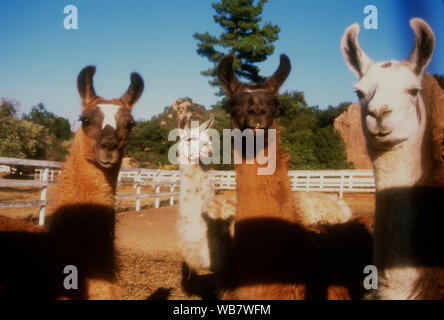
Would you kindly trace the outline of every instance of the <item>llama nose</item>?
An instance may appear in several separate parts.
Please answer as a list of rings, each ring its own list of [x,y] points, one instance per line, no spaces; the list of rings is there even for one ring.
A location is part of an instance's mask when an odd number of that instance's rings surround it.
[[[265,114],[265,110],[264,106],[258,104],[254,104],[248,108],[248,112],[251,114],[254,114],[258,116],[261,115]]]
[[[381,120],[391,114],[392,111],[386,103],[385,105],[384,105],[380,107],[369,106],[368,111],[368,115],[378,120]]]
[[[104,149],[111,150],[109,151],[117,149],[118,145],[118,143],[116,139],[112,138],[107,138],[102,140],[100,146]]]

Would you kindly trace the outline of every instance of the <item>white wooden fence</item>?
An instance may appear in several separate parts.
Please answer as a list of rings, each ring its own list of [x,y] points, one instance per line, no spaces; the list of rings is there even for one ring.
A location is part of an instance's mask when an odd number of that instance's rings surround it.
[[[367,193],[375,192],[373,170],[332,170],[310,171],[290,170],[289,174],[293,191],[313,191],[338,193],[341,199],[344,192]],[[136,211],[140,210],[140,199],[150,197],[155,199],[155,208],[160,207],[160,197],[169,197],[170,206],[174,204],[174,197],[179,194],[178,190],[180,185],[180,173],[176,170],[157,170],[137,168],[122,168],[119,174],[119,185],[132,185],[137,191],[133,194],[117,194],[115,199],[135,198]],[[14,166],[19,165],[35,167],[34,173],[31,178],[35,180],[11,179],[0,179],[0,187],[42,187],[40,201],[10,202],[0,202],[0,209],[40,206],[39,219],[39,224],[44,225],[45,210],[48,203],[46,195],[47,187],[55,183],[60,175],[61,162],[16,159],[0,157],[0,165]],[[215,190],[235,190],[236,182],[234,171],[211,171],[210,174]],[[141,186],[152,186],[154,193],[141,193]],[[170,191],[160,192],[166,188]]]

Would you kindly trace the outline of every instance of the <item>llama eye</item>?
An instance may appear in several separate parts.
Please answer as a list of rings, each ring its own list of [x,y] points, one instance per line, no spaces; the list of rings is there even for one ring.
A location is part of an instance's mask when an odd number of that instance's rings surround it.
[[[359,100],[361,100],[365,98],[365,94],[360,90],[355,90],[355,92]]]
[[[129,120],[126,126],[127,129],[130,130],[135,126],[135,121],[133,120]]]
[[[84,116],[82,118],[82,116],[78,119],[82,122],[82,126],[88,126],[91,122],[91,121],[88,117]]]
[[[419,91],[419,89],[417,88],[412,88],[414,89],[409,89],[408,92],[411,96],[416,97]]]
[[[272,106],[275,107],[279,107],[280,105],[280,101],[278,99],[274,99],[272,102]]]

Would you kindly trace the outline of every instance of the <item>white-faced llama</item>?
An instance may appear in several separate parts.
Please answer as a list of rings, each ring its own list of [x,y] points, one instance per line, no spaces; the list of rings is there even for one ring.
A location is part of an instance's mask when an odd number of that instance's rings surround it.
[[[180,139],[178,150],[179,154],[179,162],[181,177],[179,209],[179,215],[177,226],[180,248],[188,265],[197,269],[203,268],[216,272],[221,272],[229,264],[232,236],[230,232],[231,223],[234,218],[234,205],[228,200],[216,198],[209,172],[209,167],[200,160],[209,157],[212,150],[212,143],[208,131],[214,123],[214,118],[212,114],[209,120],[199,126],[190,127],[188,123],[191,117],[191,113],[186,113],[179,119]]]
[[[90,66],[83,69],[78,75],[77,84],[82,103],[81,128],[76,132],[74,141],[62,172],[61,179],[54,193],[57,197],[54,205],[50,207],[49,230],[33,233],[23,227],[14,228],[10,227],[0,233],[2,252],[11,255],[0,265],[0,286],[4,287],[0,295],[8,297],[71,298],[78,299],[118,299],[122,291],[114,284],[117,269],[114,245],[114,233],[115,221],[114,200],[119,170],[130,130],[135,123],[131,115],[131,110],[142,94],[144,84],[140,74],[131,73],[131,83],[125,94],[120,98],[107,100],[95,94],[92,78],[96,67]],[[78,271],[78,290],[65,290],[64,281],[67,276],[64,272],[65,266],[74,265]],[[20,258],[16,259],[19,251]]]
[[[401,62],[393,60],[375,63],[361,50],[358,42],[359,24],[352,25],[345,32],[340,46],[349,68],[357,75],[359,82],[354,86],[361,104],[362,124],[367,143],[367,148],[374,166],[376,185],[376,203],[374,241],[374,262],[379,272],[379,288],[367,296],[374,299],[444,299],[444,253],[442,249],[444,242],[442,227],[444,220],[444,169],[440,155],[443,136],[443,128],[437,128],[436,109],[444,106],[424,105],[421,95],[421,83],[424,69],[431,59],[435,44],[435,38],[432,30],[425,21],[416,18],[409,21],[415,35],[414,48],[407,59]]]
[[[264,147],[257,153],[253,164],[244,163],[236,164],[236,190],[237,198],[233,247],[233,261],[230,271],[222,275],[222,299],[337,299],[360,298],[362,293],[362,271],[371,260],[371,236],[364,226],[355,221],[339,225],[327,225],[316,231],[305,226],[301,221],[301,214],[295,206],[289,180],[287,166],[287,155],[281,150],[278,131],[275,136],[269,136]],[[290,62],[287,56],[282,54],[279,69],[262,84],[250,85],[239,83],[234,75],[233,66],[234,56],[225,57],[220,63],[217,69],[218,80],[226,94],[231,115],[231,129],[250,130],[256,134],[262,134],[256,129],[263,129],[266,135],[277,127],[274,114],[279,106],[278,91],[290,72]],[[257,161],[259,154],[273,152],[276,156],[276,166],[274,171],[267,174],[258,174],[265,166]],[[242,149],[242,155],[245,161],[245,154]]]

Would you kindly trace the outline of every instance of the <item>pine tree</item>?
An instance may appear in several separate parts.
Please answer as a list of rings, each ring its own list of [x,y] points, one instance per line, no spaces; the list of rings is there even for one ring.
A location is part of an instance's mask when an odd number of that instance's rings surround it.
[[[270,23],[266,23],[261,27],[263,7],[268,0],[259,0],[256,5],[254,0],[221,0],[212,5],[216,12],[213,20],[222,27],[224,31],[219,37],[211,35],[208,32],[204,33],[196,33],[192,36],[198,41],[198,45],[197,53],[202,56],[207,58],[214,66],[200,73],[212,79],[208,82],[215,87],[219,87],[216,75],[216,66],[224,55],[231,54],[235,55],[234,67],[235,73],[238,77],[256,83],[261,83],[266,79],[259,75],[260,70],[255,64],[263,61],[274,52],[274,43],[279,37],[280,28],[276,25]],[[223,95],[222,91],[220,90],[216,95]]]
[[[435,74],[433,75],[434,77],[437,81],[443,90],[444,88],[444,75],[440,74]]]

